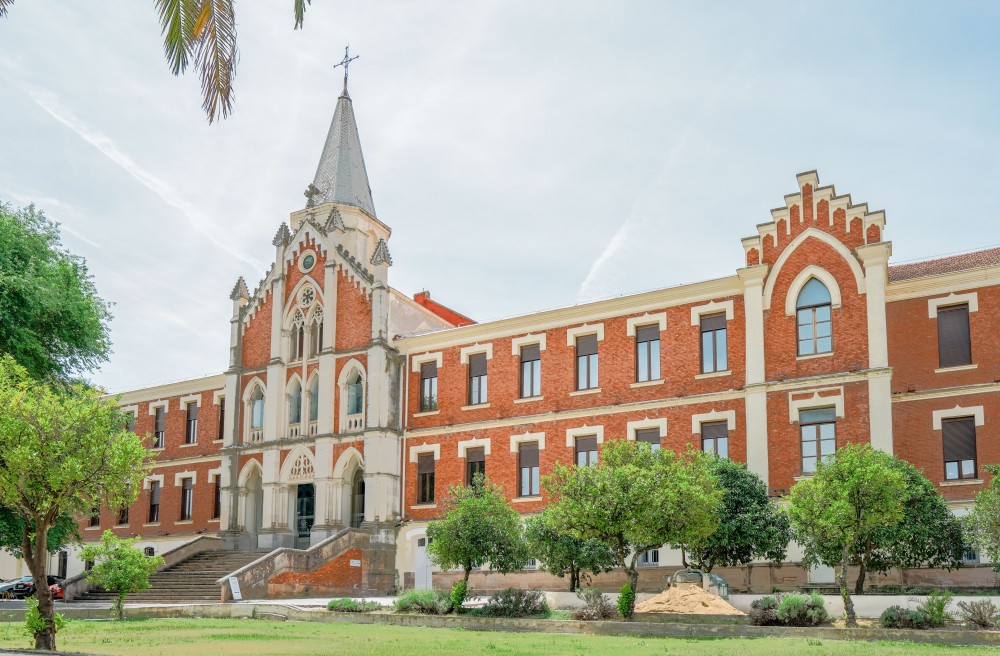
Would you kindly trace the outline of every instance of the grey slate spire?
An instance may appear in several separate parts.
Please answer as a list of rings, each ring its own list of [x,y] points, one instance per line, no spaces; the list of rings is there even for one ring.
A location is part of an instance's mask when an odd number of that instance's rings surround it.
[[[376,217],[350,96],[345,88],[338,101],[313,183],[318,193],[307,194],[309,198],[308,207],[330,202],[336,202],[361,208],[372,216]]]

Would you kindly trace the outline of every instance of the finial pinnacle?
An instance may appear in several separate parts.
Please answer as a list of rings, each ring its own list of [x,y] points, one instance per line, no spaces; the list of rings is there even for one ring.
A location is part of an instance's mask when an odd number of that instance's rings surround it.
[[[344,67],[344,74],[343,93],[345,96],[347,92],[348,74],[348,70],[350,62],[357,59],[359,56],[355,55],[354,57],[349,56],[349,43],[345,48],[345,52],[344,59],[333,66],[335,68],[342,66]]]

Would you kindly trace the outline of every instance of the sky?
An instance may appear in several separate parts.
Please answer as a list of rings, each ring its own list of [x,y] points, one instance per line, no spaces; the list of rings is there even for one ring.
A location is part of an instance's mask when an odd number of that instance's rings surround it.
[[[274,259],[272,238],[281,222],[304,205],[343,80],[337,63],[347,43],[360,58],[351,65],[350,88],[378,218],[392,228],[390,284],[409,295],[427,288],[434,299],[481,321],[728,275],[744,264],[741,239],[797,190],[794,174],[817,168],[821,182],[885,212],[894,263],[1000,245],[1000,228],[991,191],[1000,175],[1000,4],[989,2],[756,2],[426,1],[313,0],[300,31],[293,31],[292,0],[236,3],[239,49],[234,114],[218,124],[206,123],[196,75],[172,76],[163,58],[157,17],[151,0],[115,3],[18,0],[0,26],[0,200],[19,206],[33,203],[61,225],[66,247],[85,258],[101,295],[113,304],[113,356],[90,378],[115,392],[224,371],[228,363],[230,291],[241,274],[253,289]]]

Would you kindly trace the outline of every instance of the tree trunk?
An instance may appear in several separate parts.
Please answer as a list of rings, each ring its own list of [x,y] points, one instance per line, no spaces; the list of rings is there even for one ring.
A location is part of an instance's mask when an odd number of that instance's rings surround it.
[[[631,599],[628,605],[627,612],[627,617],[624,619],[631,621],[633,618],[635,610],[638,582],[639,575],[636,567],[635,566],[635,557],[633,557],[633,562],[631,568],[628,570],[631,589]]]
[[[580,587],[580,569],[572,565],[570,567],[570,592],[576,592]]]
[[[23,554],[34,580],[39,612],[45,623],[45,628],[34,633],[35,649],[56,651],[56,632],[54,616],[53,600],[47,584],[47,567],[48,563],[47,542],[47,527],[35,518],[36,536],[34,547],[30,543],[30,538],[27,534],[27,520],[25,531]]]
[[[864,595],[864,586],[867,570],[867,566],[871,556],[872,545],[870,540],[867,540],[865,545],[865,549],[859,563],[859,571],[857,580],[855,586],[855,595]]]
[[[849,559],[849,546],[845,544],[842,551],[841,570],[839,576],[841,593],[846,615],[846,627],[857,627],[856,615],[852,599],[851,598],[848,586],[847,574]]]

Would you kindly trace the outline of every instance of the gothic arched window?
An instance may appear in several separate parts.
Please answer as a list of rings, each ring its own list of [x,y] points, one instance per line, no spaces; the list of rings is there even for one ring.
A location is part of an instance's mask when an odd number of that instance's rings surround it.
[[[292,324],[291,333],[291,338],[290,361],[300,360],[303,356],[305,341],[305,323],[302,314],[297,312]]]
[[[810,278],[802,288],[798,295],[796,304],[798,355],[805,356],[832,352],[832,338],[831,295],[826,285],[816,278]]]
[[[314,376],[309,383],[308,395],[309,399],[309,420],[314,423],[318,417],[319,396],[318,383],[318,377]]]
[[[289,395],[289,424],[300,424],[302,417],[302,388],[298,379],[294,379],[291,385]]]
[[[363,390],[363,381],[360,373],[355,370],[348,379],[347,385],[348,401],[347,414],[351,415],[362,414],[364,405]]]
[[[314,315],[310,332],[310,357],[314,356],[318,354],[322,348],[323,332],[323,321],[324,319],[322,309],[318,309]]]

